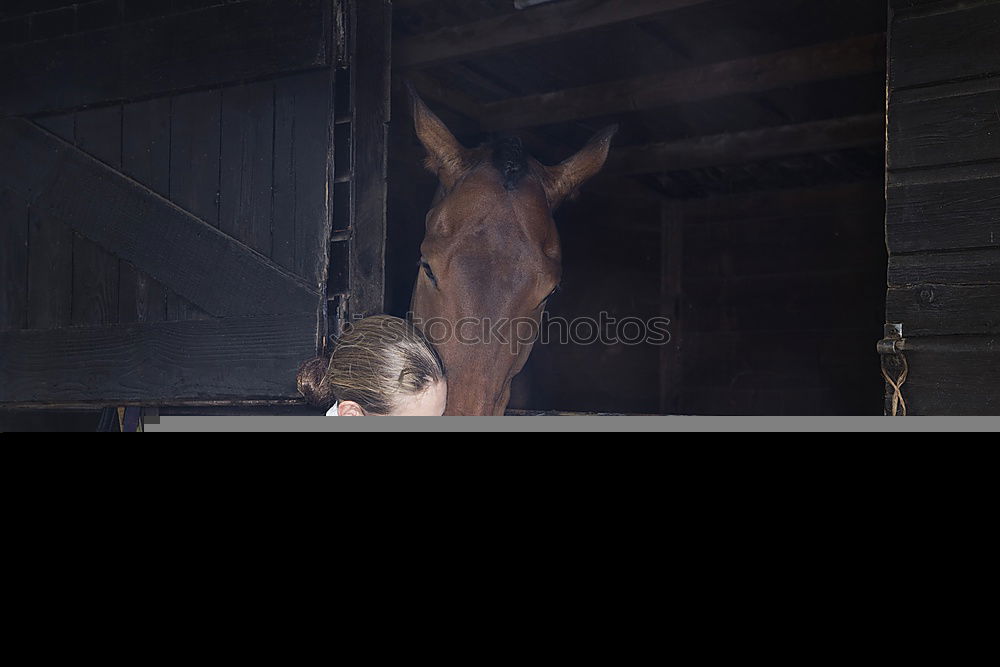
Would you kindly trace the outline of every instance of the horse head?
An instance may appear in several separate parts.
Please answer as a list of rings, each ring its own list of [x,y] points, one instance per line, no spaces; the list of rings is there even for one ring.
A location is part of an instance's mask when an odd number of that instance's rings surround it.
[[[449,377],[448,415],[503,415],[509,400],[511,383],[527,362],[548,300],[560,284],[562,273],[561,244],[552,213],[605,165],[616,126],[600,131],[581,151],[557,166],[545,166],[525,153],[519,138],[503,138],[475,149],[465,148],[411,87],[416,133],[428,154],[426,167],[438,176],[439,188],[426,222],[426,234],[421,247],[422,258],[411,306],[413,317],[438,348]]]

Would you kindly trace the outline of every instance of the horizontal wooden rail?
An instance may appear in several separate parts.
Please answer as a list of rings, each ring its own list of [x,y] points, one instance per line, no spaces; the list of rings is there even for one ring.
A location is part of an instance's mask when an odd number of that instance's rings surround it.
[[[652,19],[670,12],[707,3],[713,0],[568,0],[469,24],[449,27],[401,40],[394,49],[394,66],[398,68],[428,67],[514,49],[610,26],[645,19]]]
[[[698,102],[736,95],[760,93],[778,88],[885,71],[885,34],[875,34],[837,42],[670,72],[511,99],[485,105],[481,121],[486,131],[507,130],[652,109],[678,104]]]
[[[50,405],[139,404],[147,406],[199,400],[209,401],[267,399],[297,400],[296,373],[301,362],[315,355],[316,312],[290,315],[37,331],[0,332],[0,406],[13,409],[22,405]]]

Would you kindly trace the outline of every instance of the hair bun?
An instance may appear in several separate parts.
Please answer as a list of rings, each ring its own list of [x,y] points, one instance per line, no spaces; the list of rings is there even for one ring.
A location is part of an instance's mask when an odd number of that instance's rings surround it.
[[[325,377],[329,364],[329,359],[325,357],[317,357],[302,364],[297,375],[297,389],[313,407],[328,409],[335,402],[324,382]]]

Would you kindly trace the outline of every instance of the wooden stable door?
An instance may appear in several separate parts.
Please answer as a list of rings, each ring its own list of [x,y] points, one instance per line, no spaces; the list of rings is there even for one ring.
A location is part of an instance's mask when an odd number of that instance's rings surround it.
[[[136,17],[116,10],[85,31],[5,44],[0,73],[0,367],[0,407],[261,405],[299,402],[294,376],[300,363],[316,354],[347,315],[380,312],[385,230],[385,132],[388,90],[390,3],[323,0],[244,0],[206,3],[202,9]],[[353,146],[360,140],[374,145],[361,170]],[[82,11],[72,2],[54,11]]]

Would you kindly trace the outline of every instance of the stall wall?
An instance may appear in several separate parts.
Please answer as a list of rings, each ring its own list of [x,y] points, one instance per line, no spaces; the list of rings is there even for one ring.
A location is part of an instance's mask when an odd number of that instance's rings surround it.
[[[887,322],[899,325],[913,351],[907,353],[909,370],[903,392],[910,415],[998,414],[1000,408],[1000,351],[995,342],[1000,329],[1000,75],[1000,2],[895,0],[892,5],[888,150],[887,235],[890,258]]]

